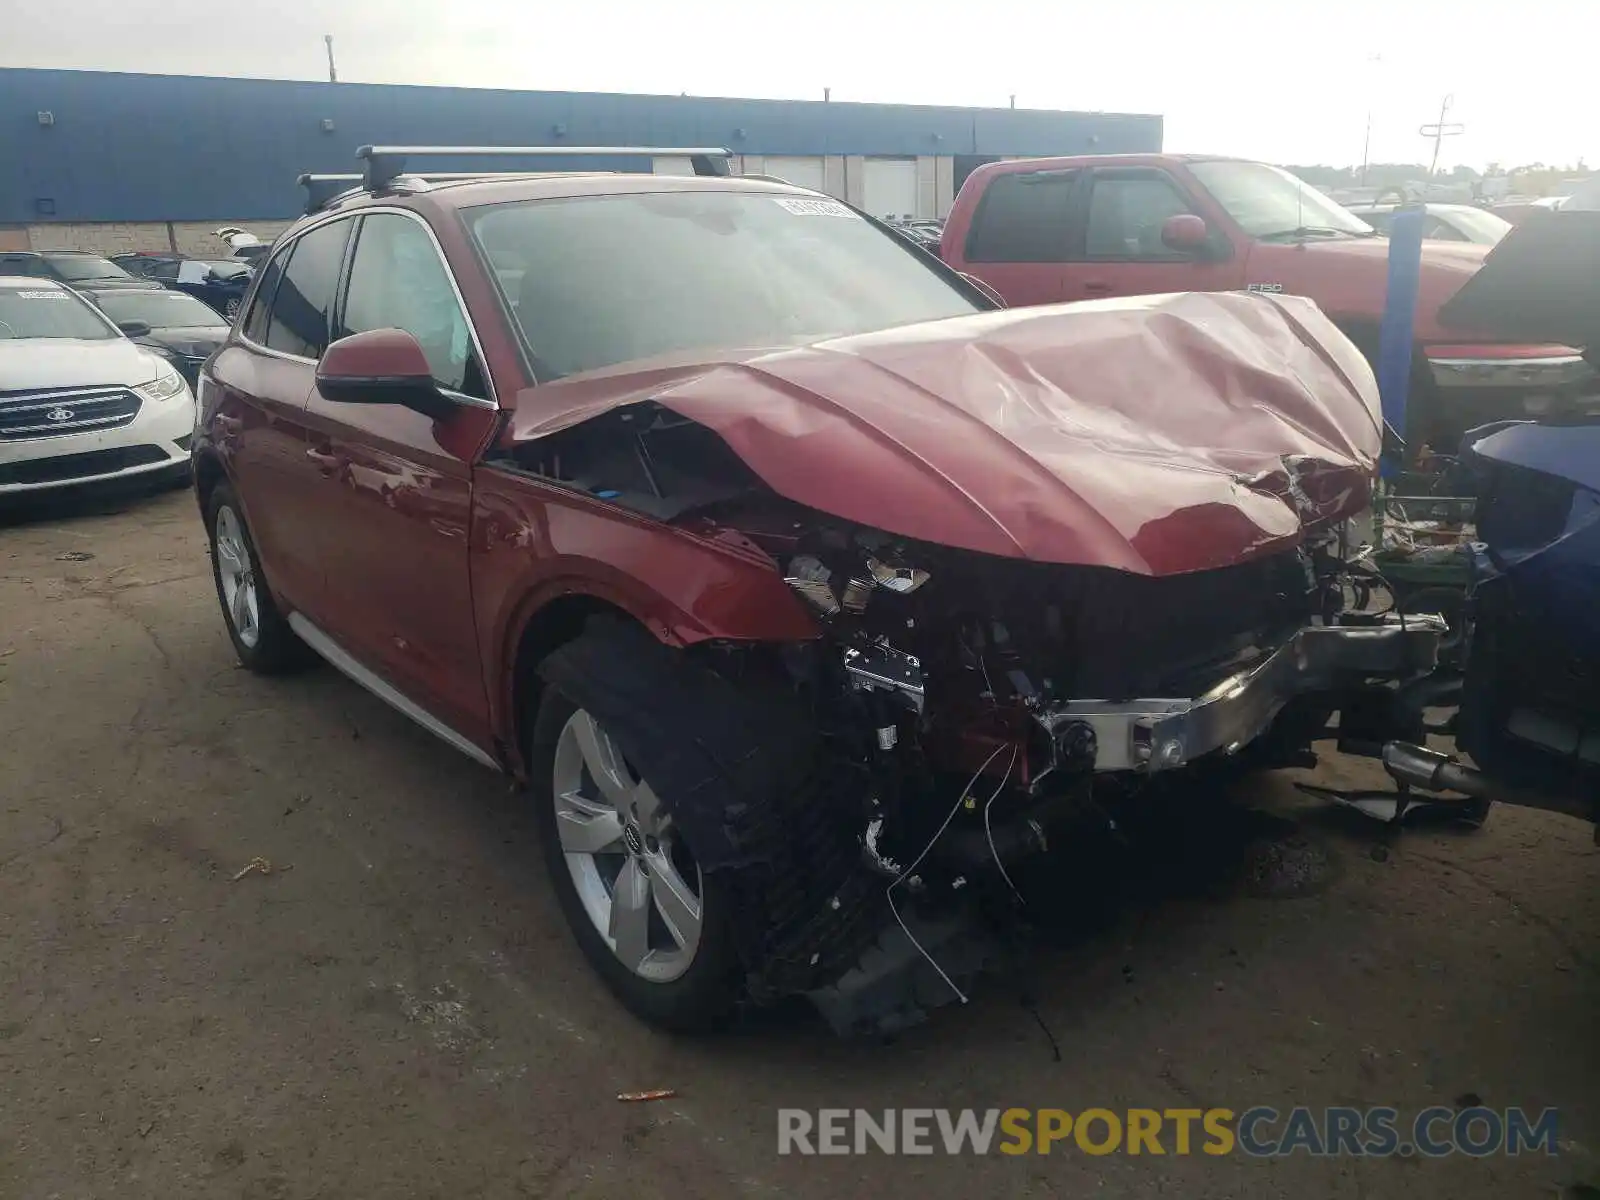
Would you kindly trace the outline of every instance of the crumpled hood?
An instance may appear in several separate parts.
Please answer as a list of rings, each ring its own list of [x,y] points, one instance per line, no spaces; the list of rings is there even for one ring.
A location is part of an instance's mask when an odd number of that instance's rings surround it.
[[[163,367],[160,359],[122,336],[91,340],[58,338],[0,339],[0,392],[25,390],[116,385],[131,386],[153,380]]]
[[[1309,299],[1229,293],[1184,293],[992,312],[819,342],[799,349],[721,355],[716,361],[636,363],[556,381],[521,393],[509,436],[515,441],[539,438],[625,404],[650,400],[712,429],[777,493],[808,507],[904,536],[995,555],[1162,575],[1224,566],[1295,544],[1308,526],[1353,513],[1366,503],[1380,448],[1379,404],[1373,376],[1361,355]]]

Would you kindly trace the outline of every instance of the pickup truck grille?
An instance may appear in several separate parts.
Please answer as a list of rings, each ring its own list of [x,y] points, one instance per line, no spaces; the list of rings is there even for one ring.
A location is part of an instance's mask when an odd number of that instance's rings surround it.
[[[0,393],[0,441],[13,441],[111,429],[129,424],[139,413],[140,398],[131,391],[120,387]]]

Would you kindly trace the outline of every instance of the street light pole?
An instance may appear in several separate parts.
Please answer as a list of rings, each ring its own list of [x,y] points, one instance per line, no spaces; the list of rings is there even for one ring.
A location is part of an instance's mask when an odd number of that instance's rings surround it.
[[[327,54],[329,83],[337,83],[338,79],[336,69],[333,45],[333,38],[331,34],[324,34],[324,40]]]

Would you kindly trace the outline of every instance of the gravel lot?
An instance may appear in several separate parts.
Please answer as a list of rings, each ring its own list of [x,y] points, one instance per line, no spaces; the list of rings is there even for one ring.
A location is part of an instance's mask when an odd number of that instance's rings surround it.
[[[1328,885],[1300,898],[1262,898],[1250,885],[1251,851],[1224,838],[1189,840],[1131,872],[1116,868],[1113,911],[1062,923],[1081,934],[1040,956],[1039,1014],[1061,1045],[1062,1062],[1004,981],[890,1046],[843,1045],[800,1008],[768,1015],[717,1040],[677,1042],[640,1027],[611,1002],[567,938],[539,868],[524,799],[328,669],[273,682],[237,670],[217,609],[194,502],[183,492],[123,500],[61,503],[0,516],[0,971],[0,1197],[41,1197],[580,1197],[809,1196],[1577,1197],[1600,1180],[1600,905],[1589,829],[1553,816],[1498,809],[1480,833],[1419,829],[1377,856],[1375,827],[1298,800],[1285,776],[1264,781],[1250,799],[1288,814],[1332,862]],[[1489,1105],[1560,1106],[1563,1155],[1468,1161],[1103,1157],[780,1158],[774,1151],[777,1107],[1389,1105],[1412,1111],[1474,1093]],[[667,1087],[680,1094],[659,1104],[618,1104],[618,1091]],[[1368,765],[1341,763],[1324,777],[1371,780]],[[274,869],[233,879],[256,856]]]

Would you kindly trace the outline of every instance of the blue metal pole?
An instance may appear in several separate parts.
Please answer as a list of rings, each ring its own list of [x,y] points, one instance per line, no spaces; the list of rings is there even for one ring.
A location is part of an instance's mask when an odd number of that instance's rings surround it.
[[[1376,374],[1385,422],[1402,442],[1407,432],[1406,413],[1420,272],[1422,234],[1425,211],[1422,205],[1401,209],[1394,216],[1390,228],[1386,299],[1381,321]],[[1385,477],[1396,473],[1404,465],[1385,455],[1382,468]]]

